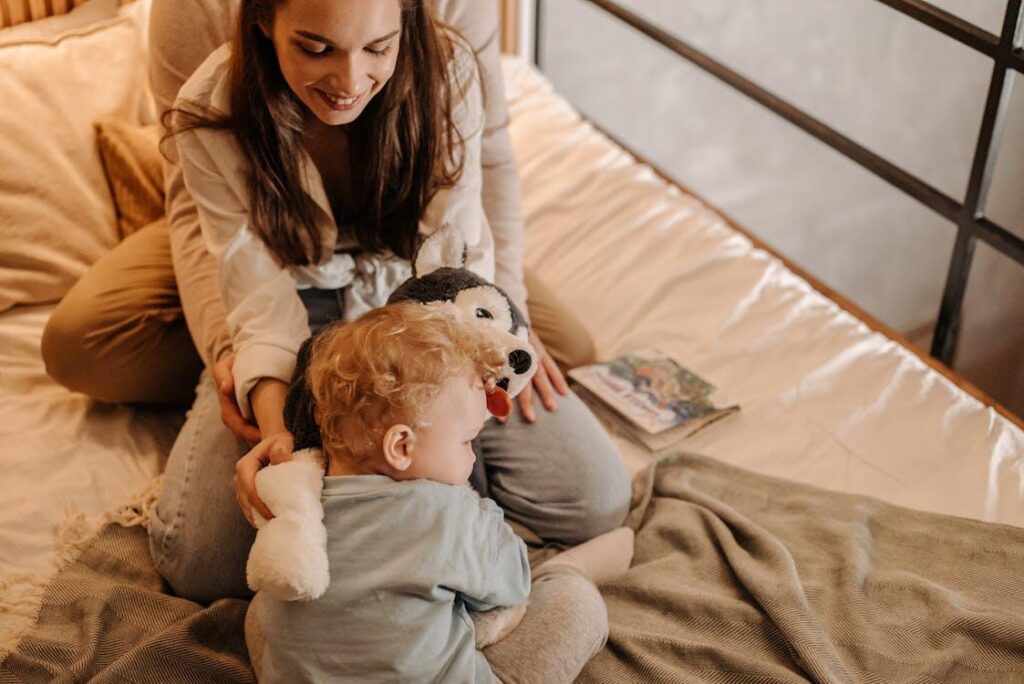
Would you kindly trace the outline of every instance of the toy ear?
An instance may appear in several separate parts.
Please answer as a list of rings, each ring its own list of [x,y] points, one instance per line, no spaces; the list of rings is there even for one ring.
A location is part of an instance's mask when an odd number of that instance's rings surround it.
[[[413,278],[420,278],[443,267],[456,268],[462,268],[465,264],[467,257],[467,246],[464,237],[460,231],[450,224],[444,224],[441,228],[425,238],[417,249],[413,262]]]

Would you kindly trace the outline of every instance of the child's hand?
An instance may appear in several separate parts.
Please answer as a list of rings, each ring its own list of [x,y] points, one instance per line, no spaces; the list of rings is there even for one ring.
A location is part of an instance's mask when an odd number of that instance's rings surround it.
[[[253,512],[254,507],[267,521],[275,516],[258,496],[255,484],[255,477],[257,472],[264,467],[290,461],[293,457],[294,438],[290,432],[284,431],[269,435],[263,439],[236,463],[236,473],[233,481],[237,502],[249,523],[255,527]]]
[[[235,396],[232,368],[235,354],[231,353],[220,360],[213,366],[211,370],[218,393],[222,421],[231,431],[235,436],[252,446],[260,442],[260,433],[258,427],[252,423],[246,421],[242,415]]]

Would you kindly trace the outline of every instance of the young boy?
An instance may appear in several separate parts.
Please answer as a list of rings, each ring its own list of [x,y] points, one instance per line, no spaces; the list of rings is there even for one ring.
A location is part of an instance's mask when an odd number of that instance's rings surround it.
[[[607,639],[607,614],[593,582],[627,569],[632,553],[632,531],[616,530],[541,564],[532,581],[525,546],[506,523],[501,509],[466,486],[475,458],[471,444],[488,418],[486,392],[503,362],[482,333],[415,302],[384,307],[324,334],[314,345],[308,372],[328,468],[322,494],[331,582],[324,596],[311,602],[286,602],[258,595],[245,622],[254,665],[263,681],[429,682],[572,681]],[[530,603],[520,625],[505,638],[482,651],[476,649],[473,623],[468,612],[522,604],[529,595]]]

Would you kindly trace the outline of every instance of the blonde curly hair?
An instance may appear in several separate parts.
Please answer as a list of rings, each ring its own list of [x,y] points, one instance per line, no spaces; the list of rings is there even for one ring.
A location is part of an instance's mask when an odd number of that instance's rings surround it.
[[[382,456],[381,446],[384,434],[391,425],[406,424],[413,428],[424,427],[423,412],[433,402],[445,380],[461,372],[470,364],[479,372],[487,388],[492,388],[504,365],[504,359],[483,330],[473,325],[458,324],[450,315],[416,302],[402,302],[372,310],[353,322],[334,326],[314,342],[306,376],[316,403],[315,417],[320,427],[323,446],[328,458],[341,458],[355,465],[367,465]]]

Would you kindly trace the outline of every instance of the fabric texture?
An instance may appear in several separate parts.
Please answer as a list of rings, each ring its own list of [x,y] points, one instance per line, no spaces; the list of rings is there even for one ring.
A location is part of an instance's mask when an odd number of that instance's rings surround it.
[[[47,321],[39,347],[48,375],[65,387],[111,404],[124,403],[183,407],[192,402],[202,364],[193,344],[183,316],[171,260],[167,220],[162,218],[132,233],[115,248],[103,255],[66,293]]]
[[[606,643],[608,631],[607,610],[599,592],[591,581],[572,569],[556,564],[538,568],[532,582],[528,604],[521,621],[504,638],[482,649],[493,674],[500,684],[561,684],[575,681],[584,666]],[[259,681],[265,682],[261,664],[266,645],[264,636],[257,620],[263,598],[258,594],[252,601],[244,625],[246,641],[253,669]],[[488,613],[470,615],[478,631],[476,636],[479,644],[480,618],[487,619]]]
[[[163,159],[159,151],[160,128],[158,124],[142,126],[113,118],[104,118],[95,123],[97,145],[105,173],[114,201],[120,239],[126,237],[146,225],[150,224],[164,216],[163,174]]]
[[[1024,566],[1024,529],[906,509],[863,496],[843,494],[757,474],[696,454],[677,454],[662,459],[634,479],[634,505],[627,522],[637,533],[633,566],[627,574],[602,586],[610,618],[609,646],[586,667],[581,682],[825,682],[832,683],[955,682],[961,684],[1024,681],[1024,594],[1020,587],[1020,568]]]
[[[608,633],[608,620],[606,607],[598,590],[591,581],[574,571],[563,566],[553,566],[545,572],[539,568],[531,586],[528,606],[521,622],[508,636],[482,651],[500,684],[561,684],[575,681],[583,668],[605,645]]]
[[[522,604],[530,590],[530,570],[525,546],[504,521],[504,515],[493,500],[482,498],[468,488],[422,480],[401,482],[382,475],[324,477],[322,499],[331,579],[325,593],[315,601],[284,601],[260,594],[257,618],[266,639],[261,675],[269,682],[330,681],[373,682],[414,681],[493,682],[490,666],[475,646],[474,631],[468,612]]]
[[[0,176],[0,284],[0,312],[18,304],[35,304],[59,300],[67,290],[118,238],[110,195],[94,142],[93,122],[106,114],[131,119],[143,109],[145,72],[135,27],[129,17],[115,17],[95,23],[96,8],[88,4],[55,24],[55,32],[37,30],[22,43],[0,38]],[[76,12],[84,12],[91,23],[79,21]]]
[[[349,253],[359,245],[345,236],[343,227],[338,225],[317,169],[308,153],[299,162],[302,186],[318,207],[318,228],[325,257],[319,264],[306,266],[284,265],[252,228],[249,201],[249,184],[246,159],[229,131],[193,127],[175,135],[178,158],[188,192],[196,204],[206,247],[218,262],[218,279],[235,357],[233,368],[236,398],[244,416],[250,417],[249,394],[260,378],[270,377],[290,382],[299,346],[310,334],[296,289],[309,287],[332,289],[346,287],[346,315],[350,320],[385,303],[388,295],[412,273],[408,261],[387,253]],[[467,267],[489,282],[495,278],[493,238],[482,207],[480,146],[483,127],[483,104],[475,58],[456,43],[456,55],[449,67],[450,79],[465,86],[465,96],[453,106],[452,118],[464,141],[463,172],[457,185],[437,192],[420,221],[420,234],[431,234],[447,223],[459,228],[467,243]],[[231,43],[216,49],[181,88],[175,106],[182,110],[230,113],[227,86]]]
[[[0,682],[37,683],[67,681],[119,684],[142,682],[211,684],[218,683],[255,684],[249,665],[242,626],[248,602],[229,598],[207,607],[169,595],[147,552],[145,528],[112,524],[105,527],[71,565],[59,573],[48,586],[36,625],[13,652],[0,663]]]
[[[843,494],[757,474],[693,453],[666,457],[635,478],[628,524],[637,531],[634,564],[627,574],[600,587],[608,612],[609,642],[585,668],[577,682],[878,683],[908,682],[1009,683],[1024,680],[1024,594],[1020,591],[1019,570],[1024,562],[1024,529],[906,509],[861,496]],[[148,560],[141,528],[110,526],[48,587],[36,627],[0,665],[0,681],[50,681],[64,673],[97,681],[251,681],[242,644],[244,601],[221,600],[206,608],[164,595],[159,578]],[[504,641],[485,652],[500,678],[506,675],[491,655]]]

